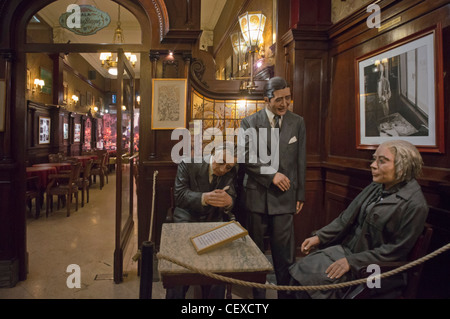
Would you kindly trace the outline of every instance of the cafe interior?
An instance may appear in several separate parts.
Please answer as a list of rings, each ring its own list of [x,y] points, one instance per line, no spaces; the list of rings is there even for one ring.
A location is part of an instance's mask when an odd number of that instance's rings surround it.
[[[160,249],[163,225],[172,222],[173,190],[177,166],[172,157],[172,150],[179,141],[171,135],[177,127],[203,134],[203,146],[219,135],[233,138],[243,118],[265,108],[263,89],[269,78],[279,75],[288,81],[292,94],[291,111],[303,117],[306,125],[306,201],[302,212],[294,217],[295,244],[298,248],[305,238],[337,217],[372,179],[369,165],[377,145],[392,137],[406,138],[416,144],[424,160],[424,171],[419,180],[429,208],[426,239],[417,244],[423,257],[450,242],[450,83],[450,2],[446,0],[150,0],[5,0],[0,8],[0,299],[142,299],[143,258],[142,244],[152,242],[152,299],[165,299],[165,285],[158,271],[157,253]],[[407,272],[412,279],[405,298],[438,299],[450,297],[449,252],[433,258]],[[228,285],[228,296],[234,299],[252,299],[251,289],[236,285]],[[380,78],[390,82],[388,111],[377,95]],[[79,265],[82,286],[69,288],[70,265]],[[233,209],[237,220],[245,229],[247,218],[241,197]],[[198,287],[189,292],[190,299],[201,296]],[[268,291],[268,298],[277,298],[276,292]],[[295,257],[303,258],[299,247]],[[270,259],[270,244],[265,256]],[[274,280],[268,273],[267,282]]]

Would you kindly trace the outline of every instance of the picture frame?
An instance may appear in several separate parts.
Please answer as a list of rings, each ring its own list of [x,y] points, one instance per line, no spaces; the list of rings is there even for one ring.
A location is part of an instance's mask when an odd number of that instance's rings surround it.
[[[30,69],[27,68],[26,77],[26,87],[27,91],[30,91],[32,89],[31,82],[31,73]]]
[[[63,124],[63,140],[68,140],[69,138],[69,123],[65,122]]]
[[[81,142],[81,124],[79,123],[75,123],[74,126],[74,142]]]
[[[414,34],[356,59],[356,143],[357,149],[376,149],[378,145],[388,140],[399,139],[408,141],[415,145],[421,152],[444,153],[444,117],[442,29],[440,24]]]
[[[69,96],[68,89],[68,82],[64,81],[63,84],[63,104],[67,104],[68,102],[68,94]]]
[[[39,130],[38,139],[39,137],[38,143],[41,144],[50,144],[51,130],[51,118],[49,117],[39,116]]]
[[[48,94],[52,94],[52,72],[43,67],[40,67],[40,79],[44,80],[44,85],[41,89],[41,93]]]
[[[186,128],[186,108],[187,86],[187,79],[178,79],[180,78],[172,79],[165,78],[161,79],[152,79],[152,113],[151,130],[166,130],[180,128]]]

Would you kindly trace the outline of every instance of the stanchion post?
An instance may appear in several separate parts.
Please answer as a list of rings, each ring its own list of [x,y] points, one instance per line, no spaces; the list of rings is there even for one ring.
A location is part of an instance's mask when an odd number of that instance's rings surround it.
[[[141,258],[141,271],[140,286],[140,290],[139,299],[151,299],[152,297],[153,270],[153,265],[154,245],[151,241],[146,241],[142,243],[141,253],[142,251]]]

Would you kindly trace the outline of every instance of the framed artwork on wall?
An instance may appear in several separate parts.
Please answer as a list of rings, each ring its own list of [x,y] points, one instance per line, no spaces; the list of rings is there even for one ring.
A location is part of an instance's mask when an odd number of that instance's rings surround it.
[[[63,125],[63,138],[64,140],[68,140],[69,136],[69,124],[66,122],[64,122]]]
[[[44,80],[44,84],[45,83],[41,90],[42,93],[48,94],[52,94],[52,72],[46,69],[47,68],[40,67],[40,79]]]
[[[38,133],[39,139],[39,144],[50,144],[51,121],[50,117],[46,117],[40,116],[39,119],[39,135]]]
[[[375,149],[382,142],[393,139],[402,139],[410,142],[424,152],[444,152],[444,126],[443,75],[442,40],[441,26],[436,26],[420,32],[356,59],[356,123],[357,149]]]
[[[74,126],[74,142],[80,142],[81,140],[81,124],[79,123],[75,123]]]
[[[186,128],[186,107],[187,85],[187,79],[152,79],[152,130],[164,130],[180,128]]]

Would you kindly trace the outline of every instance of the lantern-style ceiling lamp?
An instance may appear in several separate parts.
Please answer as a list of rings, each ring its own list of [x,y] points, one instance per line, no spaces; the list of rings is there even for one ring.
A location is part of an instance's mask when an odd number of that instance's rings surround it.
[[[244,38],[246,44],[249,49],[254,50],[258,50],[259,46],[263,43],[263,35],[266,19],[265,15],[260,11],[256,11],[254,12],[247,12],[239,16],[239,22],[242,34]]]
[[[241,32],[236,32],[232,34],[231,34],[230,38],[232,45],[234,53],[237,55],[241,53],[246,53],[248,50],[247,45],[243,37]]]
[[[100,59],[103,67],[107,69],[109,74],[116,76],[118,71],[117,70],[117,66],[118,60],[117,55],[114,59],[112,52],[104,52],[100,54]],[[118,19],[117,26],[114,33],[113,40],[113,44],[120,44],[124,43],[124,38],[123,31],[121,27],[120,14],[120,5],[118,5]],[[134,68],[137,60],[136,55],[129,53],[131,52],[126,52],[125,55],[130,62]]]
[[[257,87],[254,81],[254,67],[255,53],[259,51],[259,47],[263,44],[263,35],[266,19],[265,15],[260,11],[256,11],[254,12],[247,12],[239,16],[239,23],[243,37],[245,41],[247,48],[249,49],[251,61],[250,64],[250,82],[243,84],[250,94]]]

